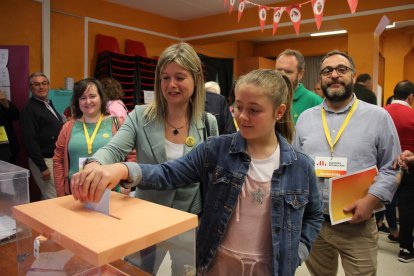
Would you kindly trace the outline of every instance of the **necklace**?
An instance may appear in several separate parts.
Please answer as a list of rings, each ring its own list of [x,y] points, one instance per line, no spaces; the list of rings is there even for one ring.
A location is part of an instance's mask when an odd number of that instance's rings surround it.
[[[185,127],[186,125],[185,123],[185,125],[180,127],[176,127],[170,124],[167,119],[165,120],[170,127],[174,129],[173,130],[172,132],[174,136],[175,134],[175,136],[179,134],[179,130]]]

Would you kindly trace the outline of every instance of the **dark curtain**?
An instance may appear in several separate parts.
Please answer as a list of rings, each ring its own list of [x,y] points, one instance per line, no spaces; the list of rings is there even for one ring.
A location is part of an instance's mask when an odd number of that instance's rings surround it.
[[[209,57],[201,54],[198,54],[201,60],[203,67],[205,77],[205,81],[215,81],[220,84],[221,93],[224,97],[228,98],[229,95],[232,88],[233,80],[233,59]]]

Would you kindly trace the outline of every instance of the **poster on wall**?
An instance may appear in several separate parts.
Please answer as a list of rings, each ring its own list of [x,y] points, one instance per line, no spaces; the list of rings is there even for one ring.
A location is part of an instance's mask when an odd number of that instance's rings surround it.
[[[0,49],[0,68],[2,68],[6,67],[8,62],[9,50],[7,49]]]
[[[7,99],[11,101],[10,88],[10,80],[9,71],[7,67],[9,55],[9,50],[7,49],[0,49],[0,90],[6,93]]]

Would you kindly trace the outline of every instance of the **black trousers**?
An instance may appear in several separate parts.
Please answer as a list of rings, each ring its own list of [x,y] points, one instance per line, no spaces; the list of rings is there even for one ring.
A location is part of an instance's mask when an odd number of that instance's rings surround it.
[[[407,249],[413,249],[413,245],[414,237],[413,239],[414,221],[414,171],[412,170],[408,173],[404,173],[402,177],[399,189],[399,205],[400,231],[399,237],[400,241],[400,247]]]

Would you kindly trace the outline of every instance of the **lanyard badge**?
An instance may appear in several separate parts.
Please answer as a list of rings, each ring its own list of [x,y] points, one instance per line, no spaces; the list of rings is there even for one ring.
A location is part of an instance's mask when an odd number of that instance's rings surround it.
[[[330,134],[329,128],[327,123],[325,110],[322,107],[321,112],[323,127],[326,139],[330,147],[330,157],[315,157],[315,170],[316,176],[321,177],[325,177],[329,178],[346,174],[347,168],[347,158],[339,157],[334,157],[334,148],[336,144],[340,138],[348,124],[358,105],[359,100],[355,99],[354,103],[352,105],[350,112],[348,113],[337,134],[334,141],[332,143],[332,138]]]

